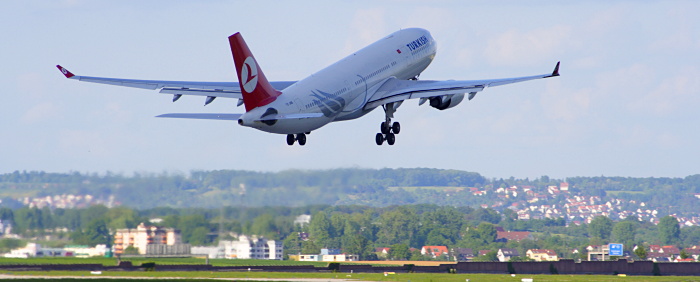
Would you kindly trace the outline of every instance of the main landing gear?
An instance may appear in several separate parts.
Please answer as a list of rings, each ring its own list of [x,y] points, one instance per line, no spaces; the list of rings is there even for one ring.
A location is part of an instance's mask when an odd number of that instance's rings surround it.
[[[390,123],[390,121],[386,121],[381,123],[381,133],[377,133],[375,139],[377,145],[382,145],[385,140],[388,145],[395,145],[395,135],[400,132],[400,126],[399,122]],[[388,126],[389,123],[392,126]]]
[[[385,121],[381,123],[380,129],[380,133],[376,133],[375,140],[377,145],[382,145],[385,140],[388,145],[395,145],[396,135],[399,134],[401,128],[399,122],[391,122],[392,117],[393,119],[393,114],[401,103],[402,102],[395,102],[383,105],[385,113]]]
[[[306,134],[304,133],[300,133],[298,134],[287,134],[287,144],[291,146],[292,145],[296,142],[298,141],[298,142],[300,146],[304,146],[306,143]]]

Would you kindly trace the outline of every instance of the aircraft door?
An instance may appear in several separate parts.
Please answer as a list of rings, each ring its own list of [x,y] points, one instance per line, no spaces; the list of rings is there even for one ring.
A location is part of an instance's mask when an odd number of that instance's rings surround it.
[[[297,107],[299,111],[299,112],[303,112],[304,110],[304,105],[302,101],[298,98],[295,98],[294,101],[294,105],[295,103]]]

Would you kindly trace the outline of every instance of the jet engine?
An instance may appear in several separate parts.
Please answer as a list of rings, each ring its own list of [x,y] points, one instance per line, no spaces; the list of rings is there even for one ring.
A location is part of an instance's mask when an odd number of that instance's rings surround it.
[[[451,108],[459,104],[464,98],[464,94],[455,94],[451,95],[447,95],[431,97],[429,99],[431,107],[441,110],[445,110],[446,109]]]

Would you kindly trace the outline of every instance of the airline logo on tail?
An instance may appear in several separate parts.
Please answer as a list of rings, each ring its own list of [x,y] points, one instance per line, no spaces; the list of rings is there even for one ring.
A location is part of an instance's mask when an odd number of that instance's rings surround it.
[[[255,60],[252,56],[248,56],[245,60],[240,70],[241,76],[241,80],[243,87],[246,92],[251,93],[255,90],[258,82],[258,69]]]
[[[235,65],[238,75],[243,100],[247,111],[270,104],[282,93],[274,88],[269,82],[260,67],[257,63],[252,53],[239,32],[229,37],[229,41]]]

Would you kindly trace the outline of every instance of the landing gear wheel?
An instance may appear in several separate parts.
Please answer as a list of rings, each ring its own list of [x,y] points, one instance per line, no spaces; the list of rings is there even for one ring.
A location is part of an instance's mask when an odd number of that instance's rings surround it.
[[[296,139],[294,135],[292,134],[287,134],[287,144],[291,146],[292,145],[295,143]]]
[[[296,138],[299,144],[299,145],[304,146],[306,143],[306,134],[302,133],[298,134],[297,133],[297,138]]]
[[[390,133],[391,129],[389,126],[390,125],[386,122],[382,122],[381,124],[380,131],[382,134],[386,134]]]
[[[400,128],[400,126],[399,122],[394,122],[391,127],[391,131],[395,134],[399,134],[401,126]]]
[[[388,145],[394,145],[395,141],[395,134],[393,133],[390,133],[386,134],[386,138],[385,136]]]
[[[384,141],[384,135],[381,133],[377,133],[376,136],[375,140],[377,145],[382,145]]]

